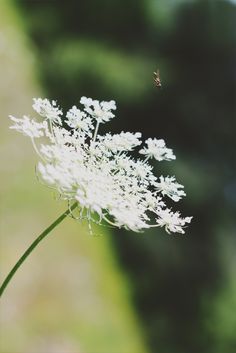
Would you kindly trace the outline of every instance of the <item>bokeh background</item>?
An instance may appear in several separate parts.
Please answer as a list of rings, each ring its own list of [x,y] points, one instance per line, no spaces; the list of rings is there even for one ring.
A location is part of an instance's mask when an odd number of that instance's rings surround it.
[[[236,165],[236,85],[235,51],[236,43],[236,1],[198,0],[85,0],[78,1],[0,0],[0,43],[1,179],[1,277],[3,278],[29,243],[64,210],[65,206],[55,200],[48,190],[37,183],[34,173],[35,157],[28,140],[9,130],[7,116],[11,114],[20,115],[31,112],[31,97],[40,96],[56,99],[65,110],[78,102],[81,95],[104,100],[116,99],[118,105],[117,118],[103,128],[115,133],[124,130],[142,132],[144,137],[163,137],[178,157],[174,163],[157,164],[157,173],[174,174],[184,186],[188,196],[179,205],[183,214],[195,217],[183,236],[169,235],[159,228],[139,234],[118,230],[99,229],[99,237],[91,237],[86,227],[68,219],[45,240],[19,271],[3,297],[1,307],[0,352],[8,353],[234,353],[236,349]],[[153,72],[160,68],[162,90],[153,86]]]

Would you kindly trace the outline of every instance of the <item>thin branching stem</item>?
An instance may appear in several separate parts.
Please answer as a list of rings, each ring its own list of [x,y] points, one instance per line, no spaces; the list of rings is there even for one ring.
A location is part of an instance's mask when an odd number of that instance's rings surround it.
[[[93,139],[93,141],[95,141],[97,136],[99,125],[100,124],[98,120],[97,122],[94,134]]]

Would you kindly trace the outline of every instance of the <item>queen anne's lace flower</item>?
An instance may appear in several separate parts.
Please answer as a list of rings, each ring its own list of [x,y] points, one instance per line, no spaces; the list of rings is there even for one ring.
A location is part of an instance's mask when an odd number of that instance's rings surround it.
[[[158,209],[157,214],[158,218],[156,220],[158,225],[162,227],[164,226],[166,231],[169,233],[171,232],[175,233],[176,232],[180,233],[184,233],[183,227],[184,227],[186,223],[190,223],[192,218],[193,217],[189,217],[181,218],[179,212],[173,212],[169,209],[165,208],[167,209]]]
[[[92,119],[86,115],[83,111],[79,110],[76,106],[74,106],[67,112],[66,117],[67,118],[65,121],[69,127],[83,131],[88,134],[89,134],[89,131],[93,129]]]
[[[54,102],[54,99],[51,103],[48,99],[34,98],[33,99],[34,102],[32,106],[35,111],[44,118],[57,123],[60,125],[61,125],[61,117],[63,113],[57,105],[55,100]]]
[[[152,166],[146,160],[154,157],[157,161],[175,159],[172,150],[166,147],[164,140],[148,139],[145,147],[140,150],[140,154],[145,155],[145,160],[136,160],[128,153],[141,144],[141,133],[122,132],[114,135],[110,133],[103,136],[98,135],[99,124],[108,121],[115,116],[111,111],[116,109],[115,101],[101,102],[83,96],[80,101],[85,106],[83,111],[74,106],[66,113],[66,117],[63,119],[62,112],[55,102],[50,103],[47,99],[34,99],[33,107],[43,119],[40,123],[25,116],[21,119],[10,117],[13,122],[12,128],[30,137],[41,159],[37,169],[38,175],[44,183],[59,192],[61,199],[67,200],[70,205],[77,201],[78,214],[77,218],[99,223],[106,222],[111,225],[137,231],[156,226],[165,227],[167,232],[173,232],[184,233],[185,224],[191,222],[191,217],[182,218],[178,212],[174,213],[167,206],[164,199],[165,195],[177,202],[185,195],[182,185],[177,183],[174,177],[162,177],[158,178],[154,175]],[[37,147],[34,138],[44,137],[43,143]],[[157,222],[152,224],[153,218]]]
[[[10,116],[11,120],[16,124],[10,127],[12,129],[18,130],[16,131],[21,132],[26,136],[28,136],[32,138],[38,138],[44,136],[44,132],[45,128],[46,127],[45,122],[41,123],[36,122],[36,121],[29,118],[30,117],[25,116],[21,119],[16,118],[12,116]]]
[[[116,104],[114,100],[107,102],[104,101],[100,102],[97,100],[93,100],[90,98],[85,97],[81,97],[80,103],[84,105],[84,110],[88,113],[94,118],[95,118],[97,122],[102,123],[108,122],[109,120],[115,116],[111,111],[112,110],[116,110]]]
[[[184,187],[184,186],[176,182],[175,177],[172,176],[172,177],[167,176],[167,177],[160,176],[160,182],[156,182],[155,184],[157,192],[158,190],[163,196],[166,195],[176,202],[177,202],[184,196],[186,196],[185,192],[182,190]]]
[[[110,133],[105,135],[106,136],[99,136],[99,141],[109,150],[114,153],[125,151],[130,151],[134,149],[134,148],[142,143],[140,140],[141,136],[141,133],[134,133],[126,132],[126,133],[122,131],[120,134],[111,135]]]
[[[147,156],[147,159],[152,158],[153,158],[159,161],[166,160],[171,160],[176,158],[174,154],[173,153],[172,149],[167,148],[163,139],[162,139],[150,138],[145,141],[147,145],[147,147],[145,147],[138,152],[141,154],[143,154]]]

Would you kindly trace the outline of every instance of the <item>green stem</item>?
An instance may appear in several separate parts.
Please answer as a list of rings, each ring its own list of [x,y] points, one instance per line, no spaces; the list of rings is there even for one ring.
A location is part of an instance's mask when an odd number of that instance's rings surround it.
[[[97,136],[99,125],[101,123],[97,122],[94,134],[93,139],[93,141],[95,141]]]
[[[76,202],[58,218],[47,228],[39,235],[23,254],[9,273],[3,282],[0,288],[0,297],[1,297],[8,284],[18,269],[27,258],[34,249],[51,231],[69,215],[72,210],[76,208],[77,204],[77,202]]]

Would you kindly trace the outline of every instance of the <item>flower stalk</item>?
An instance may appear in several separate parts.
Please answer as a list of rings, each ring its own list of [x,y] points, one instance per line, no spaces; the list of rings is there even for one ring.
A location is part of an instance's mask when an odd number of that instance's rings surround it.
[[[47,228],[38,236],[23,254],[11,270],[3,282],[0,288],[0,297],[1,297],[12,278],[23,263],[28,257],[38,244],[58,225],[69,215],[70,215],[71,211],[75,209],[77,206],[77,202],[76,202],[68,209],[58,218]]]

